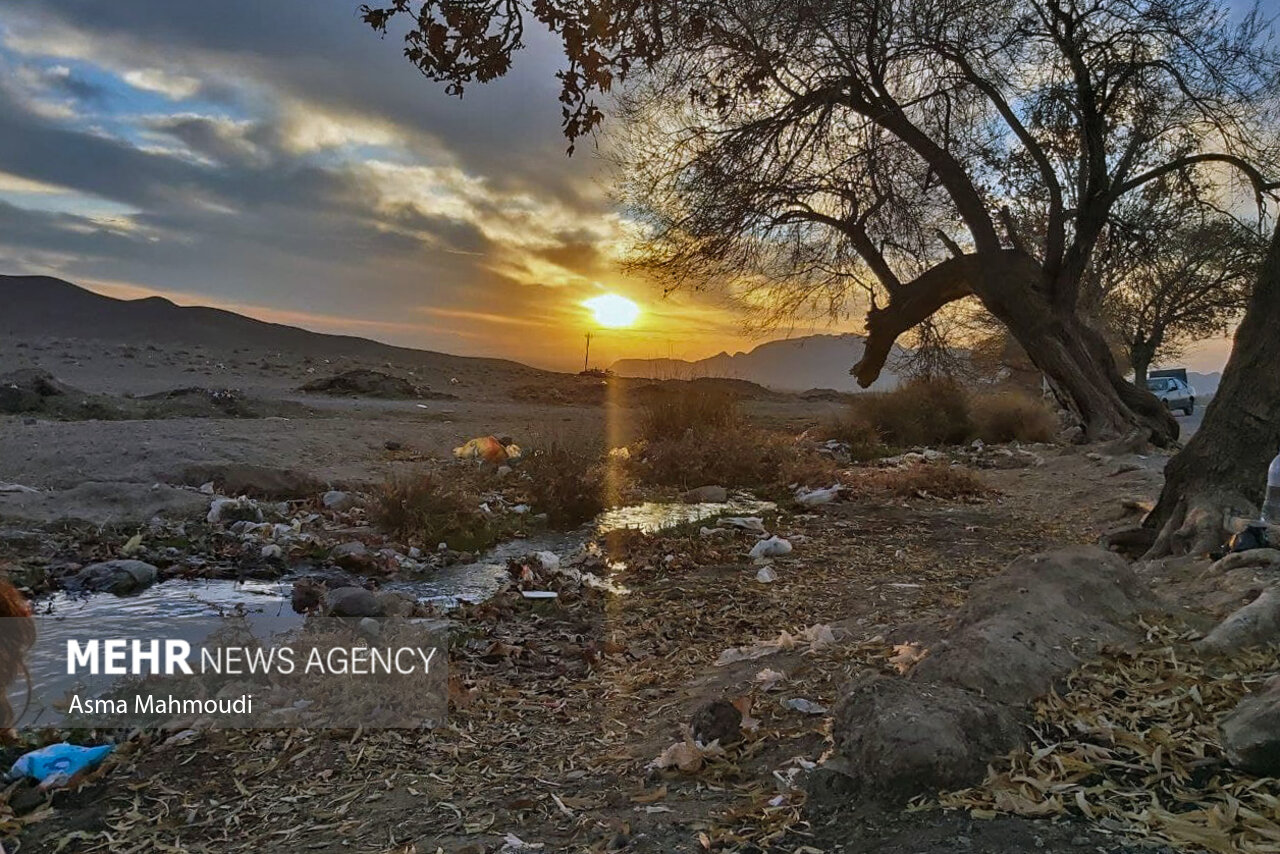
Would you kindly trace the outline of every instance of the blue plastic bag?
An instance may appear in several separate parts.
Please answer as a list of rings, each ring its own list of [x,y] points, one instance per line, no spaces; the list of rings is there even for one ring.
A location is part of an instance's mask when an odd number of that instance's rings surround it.
[[[26,777],[35,779],[42,787],[64,784],[78,773],[94,768],[114,749],[114,745],[87,747],[62,743],[47,746],[24,754],[15,761],[7,776],[10,781]]]

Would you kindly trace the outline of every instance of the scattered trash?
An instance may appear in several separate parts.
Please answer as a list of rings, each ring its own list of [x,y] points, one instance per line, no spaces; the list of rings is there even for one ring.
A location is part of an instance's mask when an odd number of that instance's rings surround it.
[[[750,646],[728,648],[723,651],[714,663],[717,666],[724,666],[741,661],[752,660],[794,649],[803,644],[808,644],[811,649],[818,649],[836,642],[831,627],[822,623],[806,628],[795,636],[783,630],[775,640],[759,642]]]
[[[787,555],[793,550],[791,544],[788,540],[775,536],[759,541],[751,550],[748,556],[754,559]]]
[[[24,754],[15,761],[7,776],[10,781],[26,778],[35,779],[41,788],[48,789],[67,785],[77,774],[93,770],[114,749],[113,745],[89,747],[68,744],[64,742],[50,745]]]
[[[900,674],[905,675],[913,669],[915,665],[928,656],[928,650],[915,643],[904,643],[893,646],[894,654],[888,658],[889,663],[895,667]]]
[[[507,833],[503,839],[503,846],[498,850],[497,854],[515,854],[518,852],[541,850],[546,846],[542,843],[529,843],[522,840],[513,834]],[[456,379],[452,382],[457,383]]]
[[[722,517],[716,520],[716,524],[721,527],[730,527],[762,534],[766,532],[762,518],[758,517]]]
[[[1262,522],[1269,524],[1280,524],[1280,454],[1277,454],[1268,467],[1267,486],[1261,517]]]
[[[725,503],[728,499],[728,492],[723,486],[707,485],[688,490],[683,494],[682,499],[685,503]]]
[[[126,557],[130,557],[140,551],[142,546],[142,535],[140,532],[134,534],[120,549],[120,553]]]
[[[795,498],[796,502],[804,506],[816,506],[830,503],[838,499],[841,489],[841,485],[837,484],[827,488],[811,489],[800,488],[797,492]]]
[[[815,715],[820,715],[825,714],[829,711],[826,707],[803,698],[793,698],[783,702],[782,705],[786,708],[806,714]]]
[[[522,454],[521,449],[512,443],[510,439],[500,439],[494,436],[485,436],[471,439],[463,445],[454,449],[453,453],[457,459],[466,460],[480,460],[496,465],[501,465],[511,460],[518,460]]]
[[[529,599],[541,600],[546,599],[554,599],[558,597],[558,593],[554,591],[525,590],[520,592],[524,598]]]
[[[764,668],[756,674],[753,681],[759,684],[762,691],[767,692],[771,691],[778,686],[778,684],[786,679],[785,673],[768,668]]]
[[[703,746],[690,738],[682,742],[675,743],[666,748],[657,758],[650,763],[650,767],[660,769],[675,768],[686,773],[695,773],[701,769],[707,759],[724,755],[725,750],[715,741]]]
[[[756,573],[755,580],[761,583],[771,583],[777,580],[777,573],[770,567],[763,567]]]

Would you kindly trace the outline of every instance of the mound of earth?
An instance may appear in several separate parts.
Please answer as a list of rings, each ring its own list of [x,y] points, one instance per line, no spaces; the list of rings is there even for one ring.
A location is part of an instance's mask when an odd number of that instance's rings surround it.
[[[433,392],[404,378],[369,369],[353,369],[331,376],[317,379],[300,386],[300,392],[387,398],[457,399],[455,395],[439,392]]]
[[[219,494],[231,496],[243,495],[273,500],[302,498],[315,495],[328,488],[324,482],[307,473],[293,469],[243,463],[229,463],[219,462],[188,465],[174,480],[192,486],[200,486],[211,481]]]
[[[13,414],[43,411],[48,408],[52,399],[83,395],[83,393],[59,381],[46,371],[35,369],[23,369],[0,377],[0,412]]]

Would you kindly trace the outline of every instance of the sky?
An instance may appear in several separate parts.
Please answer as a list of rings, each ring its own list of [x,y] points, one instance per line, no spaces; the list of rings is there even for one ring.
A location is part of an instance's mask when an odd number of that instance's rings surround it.
[[[471,86],[462,100],[447,95],[404,61],[397,36],[381,38],[359,20],[356,0],[225,0],[190,4],[171,0],[5,0],[0,7],[0,272],[55,275],[122,299],[161,294],[180,304],[214,305],[272,321],[466,355],[497,355],[559,370],[580,368],[585,332],[592,331],[592,362],[603,366],[622,356],[696,358],[753,347],[733,309],[707,293],[680,293],[664,298],[658,285],[624,275],[618,268],[627,224],[609,202],[605,162],[585,143],[571,159],[559,130],[558,47],[547,37],[533,38],[511,74],[495,83]],[[604,293],[622,293],[642,306],[639,321],[629,329],[598,329],[581,302]],[[1187,362],[1200,370],[1220,368],[1224,349],[1199,347]]]
[[[381,38],[359,20],[356,0],[220,0],[216,3],[175,3],[170,0],[6,0],[0,7],[0,273],[47,273],[123,299],[160,293],[178,303],[216,305],[273,321],[460,354],[505,356],[544,367],[580,368],[585,334],[591,329],[594,364],[625,356],[696,358],[752,346],[732,311],[709,295],[683,294],[664,300],[657,285],[619,273],[624,223],[608,201],[604,163],[586,143],[570,159],[559,126],[556,46],[548,39],[531,43],[511,76],[452,98],[406,63],[397,36]],[[582,301],[609,291],[630,297],[644,308],[634,328],[597,329]]]

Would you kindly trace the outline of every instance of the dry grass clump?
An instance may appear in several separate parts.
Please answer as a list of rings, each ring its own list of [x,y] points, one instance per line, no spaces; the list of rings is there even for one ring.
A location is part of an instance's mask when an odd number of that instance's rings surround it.
[[[674,388],[654,389],[640,407],[639,432],[642,438],[651,441],[677,440],[691,433],[717,432],[739,423],[737,399],[732,393],[719,390],[684,386]]]
[[[558,527],[573,526],[591,519],[604,509],[605,476],[599,453],[576,450],[558,442],[551,442],[545,447],[536,449],[522,461],[519,470],[526,476],[528,500],[535,512],[546,513],[551,524]]]
[[[980,439],[988,443],[999,443],[1017,440],[1027,442],[1050,442],[1058,430],[1057,418],[1041,401],[1019,392],[1007,391],[985,394],[972,394],[956,381],[948,379],[914,380],[891,392],[864,394],[853,400],[849,421],[866,423],[885,443],[904,447],[954,445]]]
[[[943,462],[926,463],[891,469],[864,469],[857,473],[856,487],[863,492],[898,497],[923,496],[946,499],[975,498],[990,491],[979,475],[973,470]]]
[[[822,438],[841,442],[846,446],[849,457],[852,461],[861,462],[882,458],[894,454],[895,450],[884,442],[878,430],[868,421],[846,415],[832,418],[823,424],[819,432]]]
[[[974,431],[970,413],[968,392],[954,380],[914,380],[892,392],[861,394],[852,405],[852,417],[871,425],[885,442],[900,446],[960,444],[969,440]]]
[[[1002,443],[1016,440],[1024,442],[1052,442],[1059,429],[1058,419],[1043,402],[1020,392],[1007,391],[986,395],[974,396],[971,401],[972,417],[977,437],[988,443]]]
[[[445,483],[432,474],[393,478],[376,491],[371,508],[371,518],[376,526],[399,542],[426,548],[433,548],[442,541],[454,549],[473,550],[485,547],[497,541],[501,533],[494,522],[479,509],[480,499],[459,486]]]
[[[781,490],[793,484],[812,486],[829,485],[837,478],[834,461],[786,435],[744,426],[718,426],[711,429],[689,430],[676,438],[643,442],[633,452],[629,469],[637,479],[651,484],[687,488],[713,483],[728,488],[748,488],[767,492]]]

